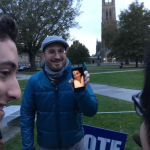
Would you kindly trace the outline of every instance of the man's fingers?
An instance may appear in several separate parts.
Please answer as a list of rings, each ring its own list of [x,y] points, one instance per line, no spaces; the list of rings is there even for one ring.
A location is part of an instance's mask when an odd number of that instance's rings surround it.
[[[89,82],[89,78],[87,78],[84,83],[86,86]]]
[[[85,77],[88,73],[88,71],[84,71],[84,72]]]
[[[69,80],[69,83],[72,84],[73,84],[73,79]]]
[[[90,76],[90,74],[87,74],[85,77],[85,82]]]
[[[84,76],[85,80],[84,83],[86,87],[86,89],[87,89],[89,81],[90,73],[89,75],[88,71],[84,71],[85,78]]]

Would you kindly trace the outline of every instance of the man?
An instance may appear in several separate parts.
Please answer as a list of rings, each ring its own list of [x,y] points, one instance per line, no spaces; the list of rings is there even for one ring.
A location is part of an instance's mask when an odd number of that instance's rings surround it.
[[[123,62],[121,60],[120,65],[120,69],[123,69]]]
[[[1,128],[1,121],[5,114],[4,110],[3,112],[3,107],[6,106],[7,106],[8,102],[19,99],[21,96],[21,91],[18,82],[16,78],[16,73],[18,66],[18,58],[17,49],[15,44],[15,40],[17,37],[18,31],[15,23],[12,18],[11,18],[7,16],[3,16],[0,20],[0,130]],[[0,131],[0,150],[4,150],[4,141],[2,140],[2,136]]]
[[[48,36],[43,42],[41,48],[42,52],[42,56],[45,62],[42,67],[43,70],[37,73],[30,78],[25,89],[21,107],[21,131],[23,143],[23,150],[35,150],[34,145],[34,125],[35,113],[37,113],[37,118],[36,122],[37,128],[37,141],[39,145],[39,150],[85,150],[83,138],[84,136],[84,132],[82,126],[82,113],[87,116],[91,117],[95,115],[98,107],[98,103],[88,82],[89,82],[89,76],[88,72],[85,72],[85,85],[87,89],[85,91],[77,92],[73,92],[73,82],[71,70],[72,68],[71,63],[66,56],[65,51],[69,44],[63,39],[57,36]]]

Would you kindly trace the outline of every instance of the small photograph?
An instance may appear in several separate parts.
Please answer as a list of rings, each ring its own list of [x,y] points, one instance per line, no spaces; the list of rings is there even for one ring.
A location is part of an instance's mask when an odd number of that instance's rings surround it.
[[[73,72],[72,70],[74,81],[74,88],[77,88],[84,87],[84,78],[83,71],[79,70],[74,70]]]

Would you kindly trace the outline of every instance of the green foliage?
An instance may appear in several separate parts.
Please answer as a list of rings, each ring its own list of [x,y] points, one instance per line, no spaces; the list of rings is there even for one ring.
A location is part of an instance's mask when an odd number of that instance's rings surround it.
[[[118,30],[116,35],[112,41],[111,46],[112,50],[111,55],[113,55],[118,58],[122,59],[123,58],[129,58],[133,60],[133,59],[137,61],[144,58],[147,44],[148,40],[150,36],[150,11],[144,8],[144,4],[137,1],[136,1],[129,5],[129,8],[121,12],[120,17],[119,15],[120,20],[118,23]]]
[[[9,14],[9,16],[13,17],[15,20],[19,28],[19,33],[18,48],[19,52],[24,52],[29,54],[31,65],[31,70],[35,70],[35,56],[38,52],[41,46],[41,43],[47,35],[56,35],[61,36],[65,39],[68,39],[70,36],[69,29],[74,27],[78,27],[78,23],[76,21],[75,23],[75,18],[80,15],[81,12],[79,11],[80,7],[80,4],[82,0],[50,0],[0,0],[0,10],[1,14]]]
[[[73,64],[82,64],[83,62],[87,62],[89,57],[90,57],[89,52],[89,51],[83,44],[78,41],[74,41],[73,43],[69,48],[67,52],[67,56]]]

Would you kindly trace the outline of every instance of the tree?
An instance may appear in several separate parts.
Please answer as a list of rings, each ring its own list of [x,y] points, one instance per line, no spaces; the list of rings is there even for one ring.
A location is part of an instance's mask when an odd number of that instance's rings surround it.
[[[80,63],[81,65],[83,62],[87,62],[89,57],[90,57],[89,52],[89,50],[81,43],[77,40],[75,41],[74,41],[72,45],[68,48],[67,55],[67,56],[73,64],[78,64],[78,67]]]
[[[74,27],[78,27],[78,23],[76,21],[75,23],[75,18],[80,15],[81,12],[79,11],[81,4],[81,0],[27,0],[0,0],[0,10],[1,14],[8,14],[15,19],[19,29],[19,37],[17,45],[20,53],[25,52],[23,53],[28,53],[30,60],[31,66],[31,70],[35,70],[36,69],[35,62],[35,57],[39,50],[42,42],[47,35],[55,35],[62,36],[62,38],[67,39],[70,37],[69,29]],[[76,6],[75,4],[76,1]]]
[[[119,15],[120,20],[118,23],[118,30],[116,35],[113,40],[111,44],[112,51],[111,54],[121,59],[125,59],[128,58],[133,60],[134,58],[136,62],[136,67],[138,67],[138,62],[139,60],[144,58],[146,47],[148,40],[150,36],[150,11],[144,8],[144,3],[140,3],[137,1],[136,1],[132,3],[127,10],[121,11],[120,17]]]
[[[91,57],[95,57],[96,55],[97,54],[92,54]]]

